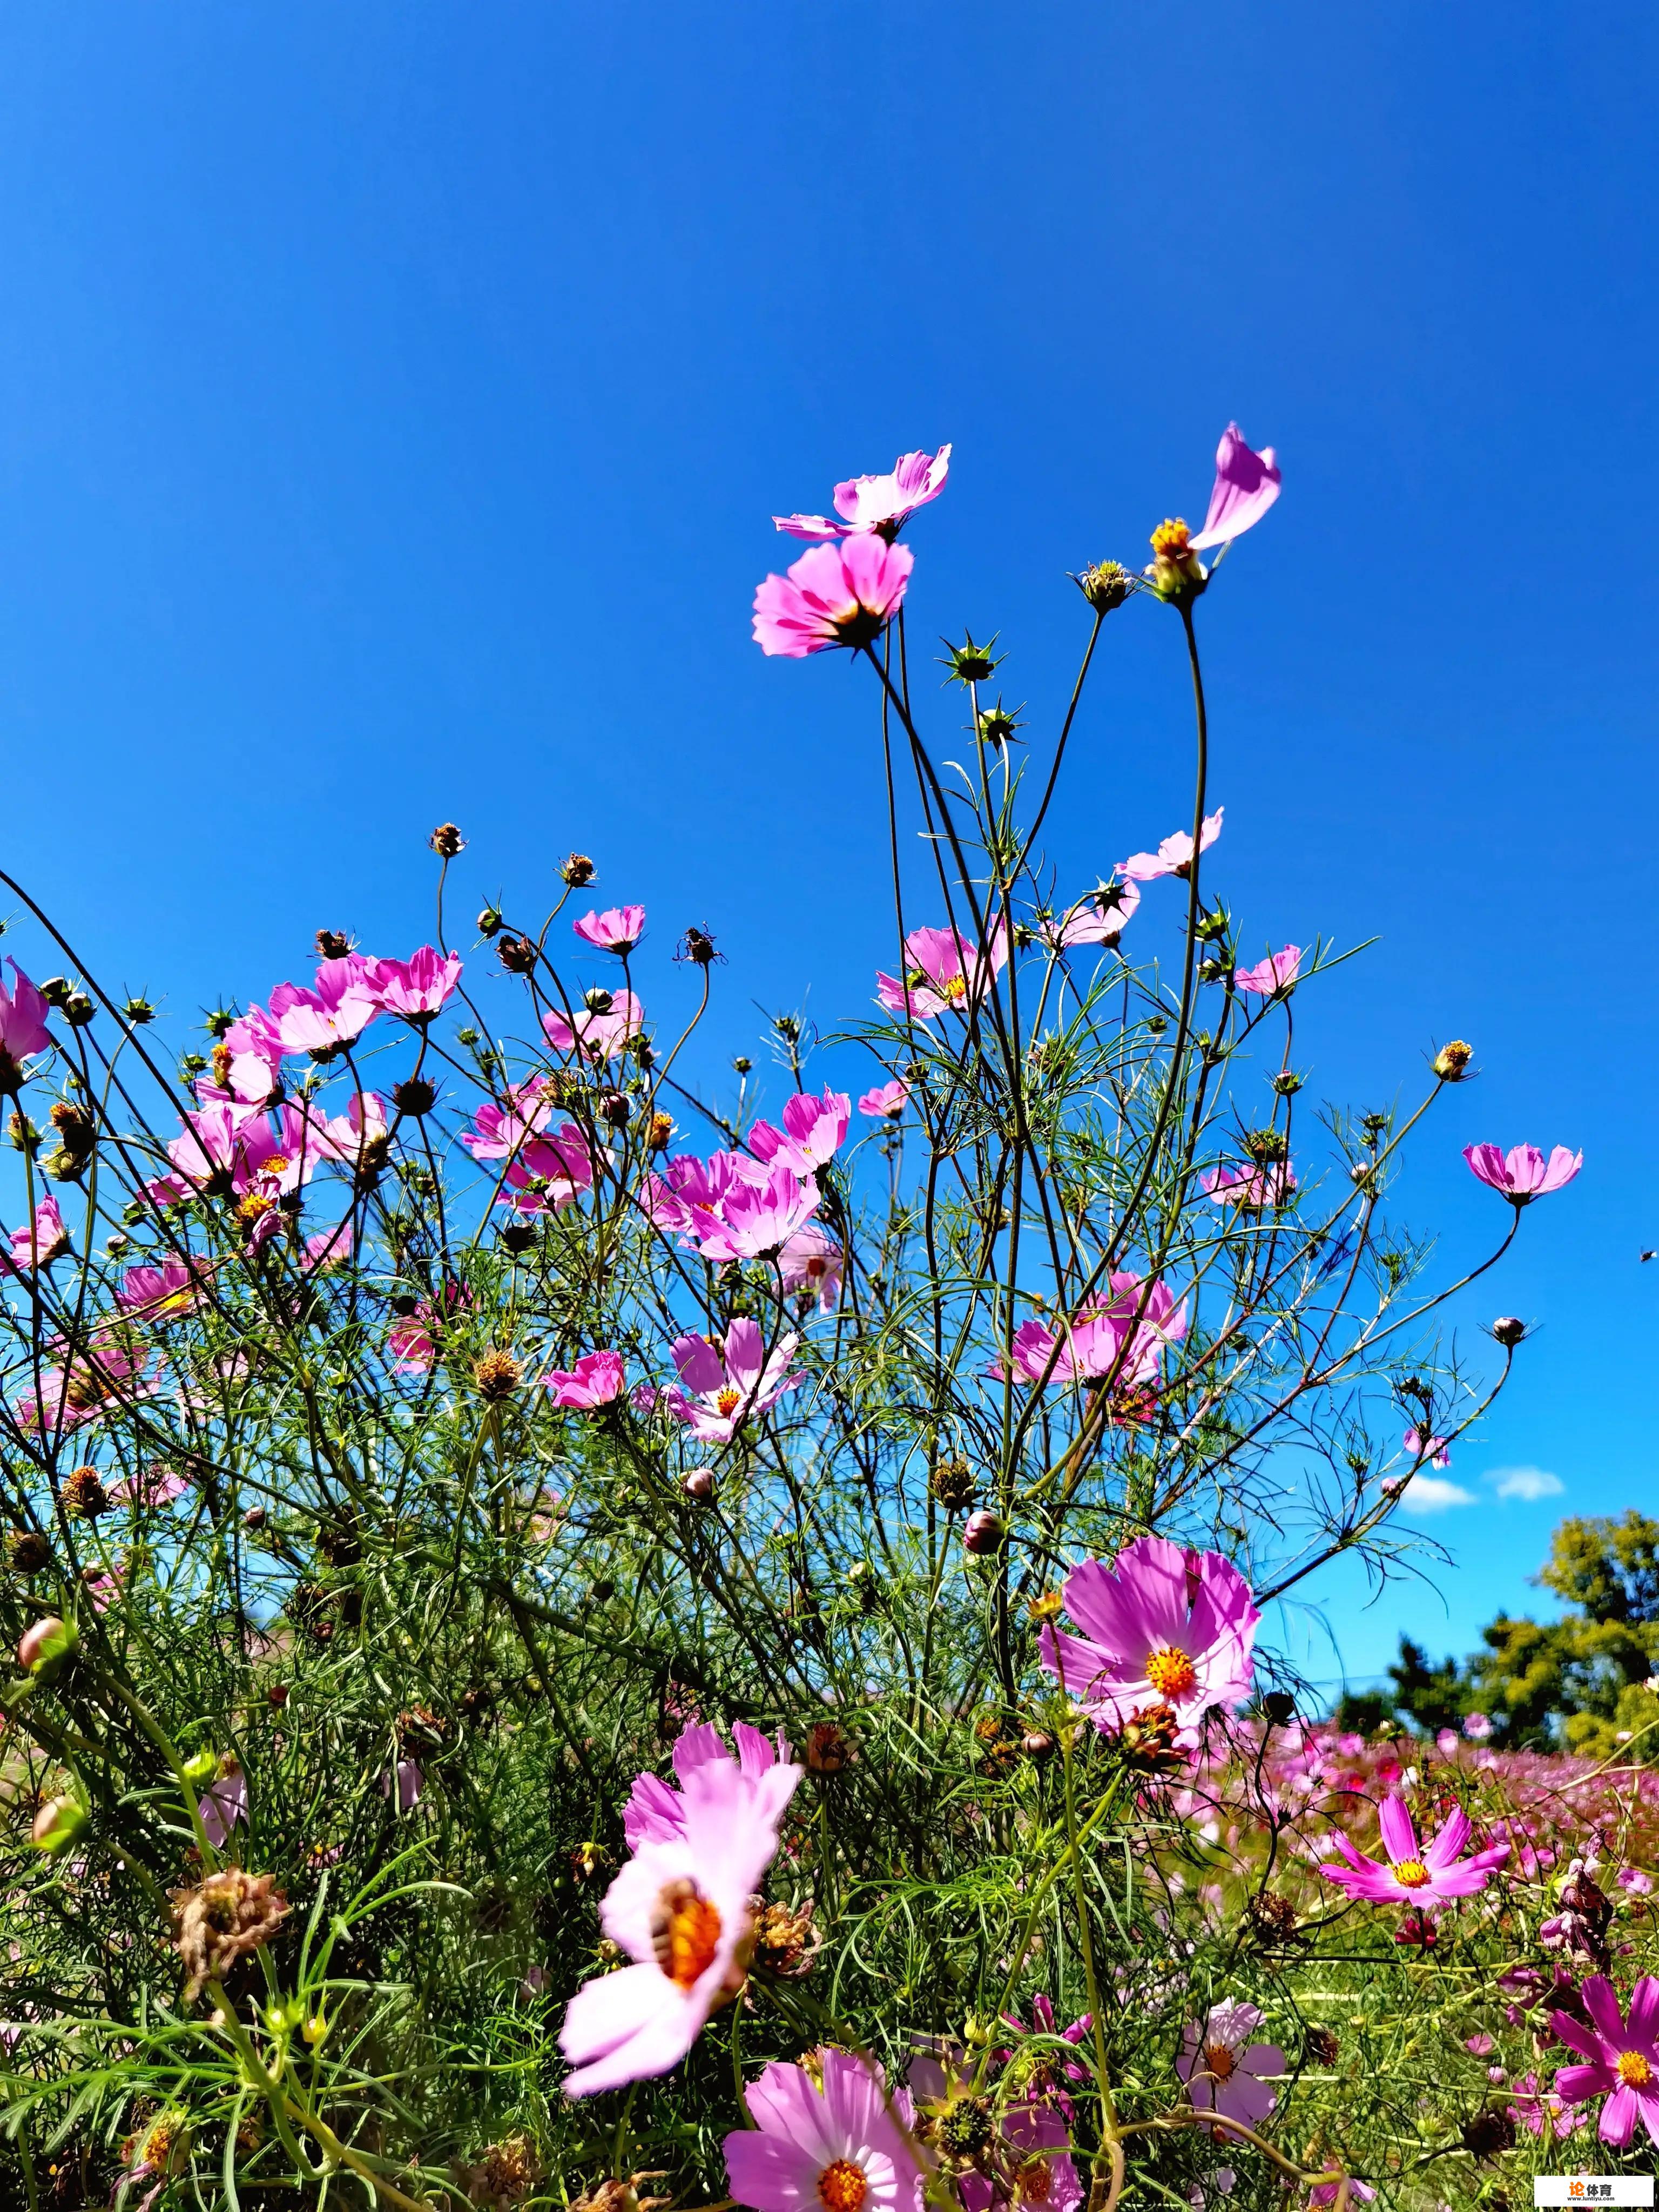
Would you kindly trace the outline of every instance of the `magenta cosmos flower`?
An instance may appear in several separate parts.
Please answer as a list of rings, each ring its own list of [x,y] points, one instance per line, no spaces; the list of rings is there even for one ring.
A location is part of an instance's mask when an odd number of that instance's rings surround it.
[[[584,1057],[597,1064],[613,1057],[643,1030],[644,1009],[635,994],[624,992],[589,994],[591,1001],[568,1017],[562,1010],[551,1009],[543,1016],[542,1028],[553,1048],[566,1054],[580,1048]]]
[[[734,1996],[743,1985],[752,1936],[754,1898],[778,1845],[778,1818],[799,1775],[798,1767],[779,1770],[788,1779],[766,1794],[744,1774],[737,1759],[716,1756],[692,1767],[683,1778],[681,1833],[645,1838],[613,1881],[601,1905],[601,1926],[635,1963],[586,1983],[568,2005],[561,2036],[561,2047],[577,2069],[564,2084],[568,2095],[587,2094],[666,2073],[688,2052],[712,2011]]]
[[[704,1442],[727,1443],[747,1417],[764,1412],[783,1394],[797,1387],[800,1379],[789,1372],[798,1339],[793,1332],[783,1336],[769,1358],[762,1330],[753,1320],[740,1316],[731,1322],[722,1347],[696,1334],[678,1339],[672,1351],[682,1387],[663,1393],[671,1413]]]
[[[1301,947],[1288,944],[1279,952],[1268,957],[1250,969],[1234,971],[1233,989],[1243,994],[1271,997],[1288,993],[1297,975],[1303,954]]]
[[[1565,1187],[1574,1179],[1583,1167],[1583,1152],[1570,1153],[1565,1146],[1554,1146],[1547,1161],[1541,1151],[1529,1144],[1518,1145],[1504,1155],[1495,1145],[1485,1142],[1465,1148],[1463,1156],[1475,1177],[1504,1194],[1517,1207]]]
[[[1206,1171],[1200,1180],[1204,1192],[1218,1205],[1234,1205],[1247,1212],[1278,1209],[1290,1205],[1298,1186],[1295,1172],[1288,1162],[1263,1164],[1219,1165]]]
[[[1141,1277],[1126,1270],[1112,1274],[1110,1302],[1079,1313],[1058,1340],[1055,1331],[1035,1319],[1022,1325],[1012,1340],[1015,1365],[1030,1380],[1064,1383],[1102,1379],[1114,1372],[1126,1387],[1155,1380],[1164,1346],[1183,1341],[1187,1333],[1186,1308],[1160,1280],[1143,1293]],[[1000,1365],[991,1371],[1001,1380]],[[1134,1343],[1125,1350],[1133,1329]]]
[[[587,1138],[574,1124],[566,1122],[556,1133],[537,1136],[524,1143],[503,1170],[503,1188],[495,1202],[526,1215],[564,1210],[592,1185],[593,1161]]]
[[[777,1260],[782,1287],[787,1294],[810,1293],[816,1297],[820,1312],[831,1312],[838,1302],[845,1264],[841,1247],[818,1224],[810,1222],[789,1237],[778,1252]]]
[[[716,1206],[691,1202],[687,1208],[701,1256],[714,1261],[775,1256],[803,1227],[819,1205],[819,1192],[811,1176],[802,1177],[781,1161],[765,1171],[763,1182],[738,1176],[726,1186]]]
[[[874,532],[847,538],[841,544],[816,545],[791,565],[786,575],[769,574],[758,587],[754,600],[753,635],[764,653],[772,656],[804,657],[835,647],[865,647],[876,638],[903,599],[915,558],[906,546],[891,545]]]
[[[772,2062],[744,2094],[754,2125],[729,2133],[725,2142],[730,2192],[736,2203],[764,2212],[921,2212],[925,2172],[912,2145],[913,2108],[907,2091],[888,2087],[879,2069],[854,2053],[827,2047],[816,2056],[822,2087],[805,2066]]]
[[[429,1022],[440,1012],[458,987],[464,963],[459,954],[441,955],[428,945],[416,950],[407,962],[382,958],[366,963],[368,986],[380,1008],[422,1026]]]
[[[630,904],[621,907],[593,911],[572,923],[574,933],[590,945],[621,955],[630,951],[643,936],[647,912],[642,904]]]
[[[849,1095],[831,1092],[827,1087],[822,1095],[799,1093],[787,1101],[782,1109],[782,1130],[763,1121],[754,1124],[748,1142],[756,1158],[767,1164],[781,1161],[804,1177],[830,1161],[847,1134],[852,1111]]]
[[[314,991],[284,981],[271,991],[268,1012],[283,1053],[328,1052],[356,1039],[382,1008],[370,974],[376,963],[354,954],[324,961],[318,969]]]
[[[799,1782],[800,1768],[792,1764],[789,1746],[781,1733],[775,1741],[745,1723],[737,1723],[732,1730],[739,1775],[750,1787],[756,1810],[777,1823]],[[636,1778],[623,1816],[624,1834],[629,1850],[638,1850],[645,1841],[683,1838],[686,1832],[685,1802],[679,1790],[653,1774],[642,1773]],[[674,1746],[672,1759],[677,1778],[683,1785],[692,1772],[714,1761],[731,1761],[720,1730],[710,1723],[685,1727]]]
[[[1607,1978],[1598,1975],[1585,1979],[1580,1993],[1589,2018],[1589,2024],[1559,2008],[1552,2017],[1556,2038],[1580,2053],[1587,2063],[1559,2069],[1553,2087],[1565,2103],[1576,2106],[1599,2095],[1606,2097],[1597,2129],[1602,2141],[1621,2148],[1630,2143],[1638,2116],[1651,2140],[1659,2142],[1659,1980],[1644,1975],[1633,1986],[1627,2018],[1621,2013],[1616,1992]]]
[[[1221,438],[1217,453],[1215,477],[1204,529],[1189,540],[1194,550],[1202,550],[1227,543],[1259,522],[1279,495],[1282,476],[1272,447],[1256,452],[1249,448],[1237,424],[1231,422]]]
[[[196,1308],[208,1276],[204,1265],[170,1255],[159,1266],[138,1265],[128,1269],[116,1294],[122,1310],[136,1318],[160,1323],[180,1317]]]
[[[1322,1863],[1319,1871],[1352,1899],[1382,1904],[1403,1904],[1423,1911],[1443,1900],[1476,1894],[1485,1887],[1492,1870],[1505,1863],[1510,1854],[1508,1842],[1496,1844],[1464,1859],[1462,1855],[1472,1832],[1469,1821],[1461,1808],[1454,1808],[1433,1840],[1422,1847],[1404,1799],[1389,1794],[1379,1808],[1379,1826],[1390,1863],[1386,1865],[1362,1855],[1340,1829],[1333,1838],[1344,1865],[1331,1858]]]
[[[903,984],[882,972],[878,975],[878,1002],[889,1011],[907,1012],[915,1019],[927,1022],[947,1012],[963,1012],[981,1000],[1007,962],[1008,943],[1006,930],[999,923],[993,929],[987,948],[975,949],[958,930],[924,927],[913,931],[903,939],[907,968]]]
[[[49,1194],[42,1195],[35,1204],[33,1218],[11,1232],[9,1238],[11,1263],[15,1270],[31,1272],[47,1267],[70,1250],[71,1241],[56,1199]]]
[[[486,1102],[477,1109],[472,1127],[460,1133],[460,1141],[477,1160],[506,1158],[515,1153],[531,1136],[543,1130],[550,1118],[554,1103],[544,1079],[537,1079],[508,1091],[505,1103]]]
[[[1176,2066],[1194,2106],[1255,2129],[1270,2115],[1276,2100],[1276,2091],[1271,2084],[1285,2072],[1285,2055],[1279,2046],[1251,2040],[1264,2017],[1258,2008],[1247,2002],[1229,1999],[1212,2008],[1202,2025],[1188,2023]]]
[[[1141,852],[1118,864],[1115,873],[1132,882],[1146,882],[1170,876],[1187,877],[1193,861],[1193,841],[1190,832],[1178,831],[1163,839],[1155,853]],[[1214,814],[1203,817],[1199,848],[1200,853],[1212,848],[1221,833],[1225,807],[1218,807]]]
[[[565,1408],[592,1411],[618,1400],[624,1389],[624,1370],[621,1356],[616,1351],[601,1349],[580,1356],[571,1370],[550,1370],[540,1379],[552,1394],[554,1405]]]
[[[46,1001],[14,959],[7,961],[14,979],[9,993],[0,982],[0,1094],[15,1094],[24,1078],[23,1060],[48,1047],[52,1041],[46,1024]]]
[[[1042,1663],[1104,1731],[1158,1704],[1173,1709],[1183,1731],[1193,1729],[1212,1705],[1234,1706],[1251,1684],[1253,1644],[1260,1617],[1243,1574],[1218,1553],[1186,1549],[1164,1538],[1144,1535],[1124,1547],[1110,1565],[1088,1559],[1072,1571],[1064,1587],[1065,1608],[1084,1633],[1079,1637],[1045,1625],[1038,1642]]]
[[[872,1088],[859,1097],[858,1110],[868,1118],[896,1121],[902,1116],[908,1103],[910,1095],[908,1086],[902,1080],[896,1079]]]
[[[901,456],[891,472],[883,475],[866,475],[836,484],[831,495],[838,520],[802,514],[773,517],[777,531],[799,538],[822,542],[862,532],[878,532],[890,541],[911,514],[939,495],[947,479],[951,446],[946,442],[933,457],[920,450]]]

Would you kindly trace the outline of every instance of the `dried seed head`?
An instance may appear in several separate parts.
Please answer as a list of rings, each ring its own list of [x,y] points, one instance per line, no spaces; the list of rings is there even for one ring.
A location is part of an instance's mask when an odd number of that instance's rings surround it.
[[[965,1459],[953,1458],[940,1461],[933,1470],[931,1484],[935,1499],[949,1511],[961,1510],[970,1505],[976,1492],[976,1486]]]
[[[444,823],[434,829],[428,840],[429,848],[442,859],[448,860],[456,857],[465,847],[465,842],[458,826],[452,823]]]
[[[436,1101],[437,1092],[434,1085],[424,1078],[412,1077],[394,1085],[392,1093],[392,1103],[400,1114],[417,1120],[428,1112]]]
[[[852,1760],[854,1754],[850,1741],[838,1723],[827,1722],[815,1724],[807,1731],[805,1757],[809,1771],[825,1776],[839,1775]]]
[[[1465,1079],[1473,1056],[1473,1048],[1463,1040],[1452,1040],[1444,1044],[1435,1055],[1432,1064],[1432,1071],[1443,1082],[1455,1082]]]
[[[563,881],[571,888],[583,888],[593,882],[596,875],[595,865],[592,859],[581,854],[572,852],[559,872]]]
[[[28,1577],[45,1571],[52,1563],[52,1553],[46,1540],[36,1532],[25,1530],[13,1536],[9,1548],[10,1565],[15,1571]]]
[[[526,937],[509,933],[501,937],[497,945],[497,953],[502,968],[509,973],[528,975],[533,972],[538,959],[537,949],[532,941]]]
[[[64,1512],[74,1517],[93,1518],[105,1511],[110,1504],[109,1497],[97,1472],[88,1465],[75,1470],[64,1479],[60,1492]]]
[[[193,2002],[209,1980],[220,1980],[238,1960],[262,1948],[273,1936],[289,1908],[285,1895],[276,1888],[273,1875],[252,1875],[234,1865],[205,1878],[200,1886],[173,1892],[173,1942],[186,1970],[185,2002]]]
[[[488,1402],[500,1402],[512,1396],[520,1388],[523,1380],[523,1370],[520,1363],[504,1350],[494,1349],[482,1356],[473,1365],[473,1380],[480,1395]]]
[[[754,1917],[754,1963],[782,1978],[797,1978],[809,1972],[823,1940],[813,1923],[811,1905],[794,1909],[776,1903],[760,1905]]]
[[[349,956],[352,949],[352,940],[343,933],[322,927],[315,933],[315,951],[319,959],[325,960],[342,958]]]

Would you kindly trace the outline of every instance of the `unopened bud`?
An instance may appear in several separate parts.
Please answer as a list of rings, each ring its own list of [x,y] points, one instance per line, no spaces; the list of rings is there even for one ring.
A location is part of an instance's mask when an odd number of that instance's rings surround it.
[[[243,1527],[250,1531],[258,1531],[266,1525],[268,1516],[266,1510],[261,1506],[255,1506],[249,1509],[243,1516]]]
[[[17,1650],[18,1665],[43,1682],[51,1682],[64,1670],[79,1650],[79,1638],[74,1622],[52,1614],[34,1622],[21,1638]]]
[[[1473,1056],[1473,1047],[1461,1040],[1451,1040],[1442,1047],[1436,1054],[1432,1062],[1432,1071],[1443,1082],[1455,1082],[1464,1079]]]
[[[83,1027],[92,1023],[96,1010],[93,1000],[84,993],[76,992],[71,994],[64,1008],[65,1017],[72,1026]]]
[[[290,1692],[289,1685],[278,1682],[269,1686],[265,1693],[267,1703],[273,1711],[282,1711],[289,1701]]]
[[[1074,578],[1088,603],[1102,616],[1121,605],[1134,588],[1134,581],[1128,571],[1115,561],[1106,561],[1086,568]]]
[[[486,939],[493,938],[498,933],[503,924],[503,915],[492,905],[487,903],[477,916],[477,926],[479,934]]]
[[[744,1055],[737,1055],[732,1062],[733,1069],[741,1078],[745,1076],[752,1070],[753,1061]]]
[[[951,678],[966,684],[987,681],[999,664],[989,646],[977,646],[969,634],[962,646],[949,647],[945,663]]]
[[[198,1753],[184,1762],[182,1769],[185,1778],[194,1787],[215,1779],[218,1771],[218,1755],[214,1751],[208,1749]]]
[[[978,733],[984,742],[994,744],[1004,744],[1013,741],[1020,726],[1012,714],[1006,710],[1000,700],[994,707],[982,710],[978,718]]]
[[[528,1250],[535,1243],[537,1232],[534,1224],[529,1222],[517,1221],[506,1224],[500,1232],[500,1242],[508,1252],[518,1254]]]
[[[588,1012],[602,1017],[609,1014],[613,1011],[614,1000],[611,993],[601,987],[594,987],[585,993],[583,1003]]]
[[[1263,1712],[1270,1722],[1278,1726],[1288,1726],[1297,1716],[1294,1698],[1286,1692],[1275,1691],[1267,1693],[1262,1699]]]
[[[432,833],[428,840],[429,848],[446,860],[456,857],[465,847],[465,842],[458,826],[452,823],[441,823]]]
[[[141,995],[134,995],[125,1002],[123,1011],[127,1020],[134,1025],[145,1025],[155,1019],[155,1011],[152,1004]]]
[[[1492,1322],[1491,1333],[1499,1346],[1512,1347],[1522,1342],[1526,1334],[1526,1325],[1521,1318],[1514,1316],[1500,1316]]]
[[[1026,1755],[1035,1759],[1045,1759],[1052,1753],[1055,1747],[1054,1738],[1044,1731],[1032,1730],[1026,1733],[1022,1739],[1022,1749]]]
[[[559,872],[563,881],[571,888],[584,888],[594,880],[596,872],[594,862],[586,855],[572,852]]]
[[[680,1478],[680,1487],[687,1498],[695,1503],[703,1504],[712,1503],[714,1496],[715,1486],[713,1470],[706,1467],[699,1467],[684,1472]]]
[[[54,1856],[69,1849],[83,1833],[88,1824],[88,1815],[84,1807],[70,1797],[58,1797],[42,1804],[32,1825],[31,1839],[35,1848]]]
[[[609,1126],[617,1128],[625,1127],[631,1115],[631,1102],[623,1092],[611,1091],[603,1094],[599,1102],[599,1109],[601,1116]]]
[[[1001,1547],[1005,1533],[1003,1522],[995,1513],[987,1509],[980,1509],[969,1516],[963,1529],[963,1541],[967,1551],[976,1555],[994,1554]]]

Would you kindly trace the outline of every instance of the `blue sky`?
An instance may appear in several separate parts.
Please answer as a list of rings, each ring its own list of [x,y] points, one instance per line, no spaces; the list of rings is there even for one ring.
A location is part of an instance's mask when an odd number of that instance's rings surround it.
[[[1001,630],[1010,693],[1048,727],[1078,646],[1079,605],[1062,572],[1109,554],[1134,559],[1152,522],[1202,505],[1216,434],[1231,415],[1282,456],[1286,493],[1203,608],[1226,836],[1218,879],[1257,939],[1382,940],[1301,1028],[1317,1094],[1368,1106],[1408,1092],[1434,1040],[1470,1037],[1483,1069],[1413,1148],[1407,1209],[1453,1258],[1479,1250],[1501,1211],[1457,1157],[1474,1139],[1583,1145],[1580,1183],[1534,1212],[1492,1306],[1539,1320],[1510,1391],[1453,1477],[1475,1499],[1426,1522],[1459,1564],[1341,1626],[1352,1671],[1380,1667],[1402,1627],[1460,1648],[1499,1603],[1521,1604],[1557,1512],[1648,1502],[1656,1473],[1648,1412],[1659,1206],[1653,1192],[1654,445],[1655,240],[1650,173],[1659,22],[1646,7],[1023,9],[927,0],[894,7],[295,5],[179,5],[11,10],[0,31],[0,722],[6,766],[6,854],[102,973],[189,1010],[299,972],[319,921],[393,950],[425,933],[431,823],[463,823],[462,891],[537,902],[570,846],[597,855],[608,896],[643,896],[656,920],[656,1001],[684,993],[666,951],[687,920],[720,933],[727,1048],[750,1042],[755,1002],[855,1013],[884,950],[877,750],[868,690],[844,662],[766,663],[748,641],[753,584],[781,556],[769,513],[823,505],[836,478],[953,439],[951,489],[913,531],[918,632]],[[1113,629],[1054,844],[1062,878],[1083,882],[1182,818],[1188,747],[1175,624],[1135,608]],[[1504,1497],[1502,1469],[1553,1474],[1559,1494]]]

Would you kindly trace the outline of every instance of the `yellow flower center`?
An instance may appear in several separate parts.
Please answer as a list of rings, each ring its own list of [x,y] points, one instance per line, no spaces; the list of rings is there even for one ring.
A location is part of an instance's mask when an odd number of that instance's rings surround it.
[[[1150,1653],[1146,1663],[1146,1679],[1160,1698],[1167,1701],[1182,1698],[1189,1695],[1197,1685],[1196,1671],[1188,1655],[1175,1645],[1166,1645]]]
[[[1189,549],[1190,530],[1183,519],[1165,520],[1152,534],[1151,545],[1155,556],[1179,560],[1185,557]]]
[[[742,1394],[735,1388],[728,1385],[721,1389],[715,1395],[715,1404],[717,1411],[722,1419],[729,1417],[738,1406]]]
[[[1230,2045],[1222,2041],[1212,2041],[1206,2045],[1204,2051],[1205,2069],[1217,2082],[1227,2081],[1237,2069],[1237,2056]]]
[[[1637,2051],[1625,2051],[1617,2059],[1615,2070],[1621,2084],[1637,2089],[1648,2087],[1653,2080],[1653,2069],[1648,2058]]]
[[[722,1925],[719,1910],[687,1878],[667,1884],[659,1895],[651,1923],[654,1954],[660,1969],[678,1987],[689,1991],[707,1971],[717,1954]]]
[[[261,1193],[251,1192],[241,1197],[236,1209],[237,1218],[246,1224],[251,1225],[272,1209],[276,1203],[274,1198]]]
[[[966,976],[959,974],[947,978],[939,988],[941,996],[952,1000],[965,997],[967,989]]]
[[[1413,1888],[1428,1886],[1431,1879],[1427,1869],[1420,1861],[1413,1859],[1396,1863],[1393,1870],[1396,1880],[1405,1887]]]
[[[827,2212],[861,2212],[868,2194],[868,2183],[861,2167],[848,2159],[837,2159],[822,2171],[817,2180],[817,2194]]]
[[[262,1165],[261,1173],[268,1176],[279,1179],[289,1169],[291,1161],[284,1155],[270,1155]]]

